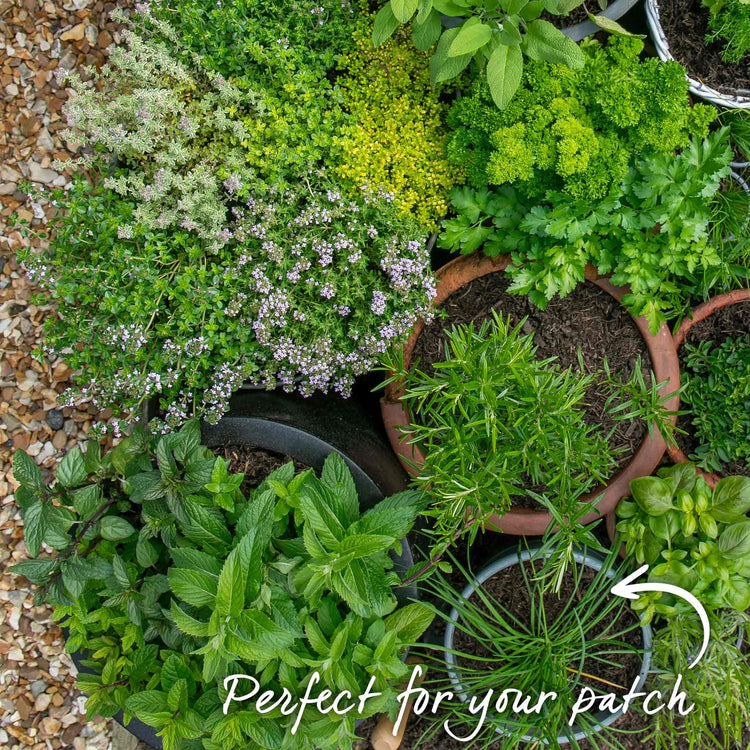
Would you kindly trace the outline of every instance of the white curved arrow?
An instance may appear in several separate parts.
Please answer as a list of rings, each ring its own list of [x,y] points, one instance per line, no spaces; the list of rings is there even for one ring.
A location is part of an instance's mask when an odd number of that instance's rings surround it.
[[[639,592],[656,591],[673,594],[684,599],[694,607],[700,618],[703,628],[703,642],[700,652],[689,666],[690,670],[700,661],[708,646],[710,635],[710,626],[707,614],[703,606],[695,596],[683,588],[668,583],[658,582],[634,583],[635,579],[648,570],[649,566],[646,564],[613,586],[611,590],[612,594],[630,599],[639,599]]]

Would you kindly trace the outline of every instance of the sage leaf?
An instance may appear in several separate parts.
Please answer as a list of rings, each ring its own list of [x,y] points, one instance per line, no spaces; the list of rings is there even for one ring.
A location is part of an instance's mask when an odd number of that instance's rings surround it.
[[[579,46],[571,39],[550,23],[539,19],[528,23],[526,36],[524,42],[526,55],[534,60],[541,60],[546,62],[563,64],[572,69],[580,69],[584,67],[585,57]]]
[[[487,78],[492,98],[498,108],[502,110],[508,105],[519,87],[523,70],[523,54],[518,46],[500,45],[491,55],[487,65]],[[491,232],[493,228],[479,226],[476,235],[464,248],[465,252],[472,252],[478,248]]]
[[[385,42],[395,31],[399,26],[399,22],[394,14],[390,2],[380,9],[376,15],[373,30],[372,41],[375,46],[378,46]]]
[[[485,46],[490,40],[492,36],[492,31],[490,27],[480,21],[478,17],[473,17],[460,26],[457,33],[451,43],[447,53],[448,58],[452,58],[461,57],[467,55],[472,55],[478,50]]]

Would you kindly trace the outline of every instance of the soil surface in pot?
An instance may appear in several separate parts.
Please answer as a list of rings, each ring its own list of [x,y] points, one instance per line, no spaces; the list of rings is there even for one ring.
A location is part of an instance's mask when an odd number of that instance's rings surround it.
[[[491,317],[493,309],[508,317],[515,326],[526,316],[522,332],[533,335],[538,357],[543,360],[554,356],[559,367],[579,369],[577,352],[580,347],[588,372],[600,371],[606,358],[613,374],[619,373],[626,380],[632,373],[636,357],[640,355],[645,381],[650,382],[651,360],[643,337],[629,314],[611,295],[590,282],[582,284],[564,299],[554,298],[544,311],[533,305],[526,296],[510,294],[506,291],[510,283],[503,272],[495,272],[474,280],[450,295],[440,308],[447,316],[437,318],[423,330],[416,343],[413,358],[425,372],[433,373],[433,363],[444,360],[447,331],[454,325],[473,323],[477,326]],[[609,444],[617,454],[620,467],[627,465],[647,434],[647,426],[643,422],[613,421],[605,409],[607,395],[604,388],[595,385],[588,390],[584,415],[587,424],[600,426],[602,433],[607,434],[614,428]],[[518,496],[515,506],[540,509],[540,505],[527,496]]]
[[[583,4],[569,12],[568,16],[553,15],[546,11],[543,12],[540,18],[551,23],[556,27],[562,29],[570,27],[583,21],[589,20],[587,11]]]
[[[691,327],[684,343],[695,345],[705,341],[710,341],[717,347],[729,338],[750,337],[750,301],[723,307]],[[692,423],[689,414],[678,418],[678,428],[685,430],[687,434],[676,434],[679,447],[688,457],[694,453],[699,444],[692,432]],[[741,461],[734,461],[725,465],[722,474],[726,476],[735,475],[750,476],[750,465]],[[685,344],[678,351],[682,371],[687,370]],[[689,409],[688,404],[680,404],[683,410]]]
[[[658,4],[661,24],[667,39],[672,56],[684,66],[691,77],[727,94],[750,94],[750,67],[747,58],[739,63],[726,63],[721,56],[726,42],[722,40],[706,43],[709,13],[700,0],[658,0]]]
[[[246,497],[265,480],[270,473],[290,461],[294,461],[296,473],[309,468],[289,456],[260,448],[247,445],[225,445],[213,449],[214,454],[229,462],[228,473],[244,473],[245,477],[240,489]]]

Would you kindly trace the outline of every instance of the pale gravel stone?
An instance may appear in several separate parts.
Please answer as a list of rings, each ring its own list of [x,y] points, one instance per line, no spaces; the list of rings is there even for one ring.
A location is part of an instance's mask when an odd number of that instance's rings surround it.
[[[111,746],[111,720],[85,719],[85,698],[75,690],[72,662],[64,650],[62,635],[46,606],[33,607],[32,588],[26,580],[6,572],[10,566],[28,557],[22,537],[22,520],[13,500],[16,486],[11,469],[12,449],[3,451],[7,437],[30,450],[46,475],[64,451],[83,439],[94,418],[86,409],[65,409],[62,436],[53,444],[54,433],[39,416],[56,406],[57,393],[67,387],[70,371],[52,379],[52,368],[64,360],[45,361],[44,370],[32,365],[32,351],[39,345],[41,325],[52,309],[31,302],[31,286],[15,259],[15,251],[24,244],[40,248],[41,238],[26,239],[9,228],[8,216],[15,211],[36,229],[42,228],[53,208],[42,198],[29,203],[17,187],[26,179],[34,183],[35,191],[69,184],[63,153],[68,148],[56,123],[63,117],[60,108],[63,99],[51,74],[57,64],[70,69],[87,55],[102,64],[107,56],[91,41],[121,37],[117,27],[108,16],[111,5],[89,0],[16,0],[3,4],[0,67],[3,71],[4,122],[13,124],[13,131],[7,131],[0,163],[0,226],[0,366],[0,388],[6,391],[0,399],[0,491],[0,670],[0,746],[49,750],[59,746],[64,730],[80,736],[66,735],[65,750],[108,750]],[[59,40],[62,32],[74,29],[79,39]],[[114,4],[126,7],[132,0],[116,0]],[[9,725],[24,739],[10,737]],[[37,64],[42,53],[51,63]],[[23,695],[23,713],[16,709]],[[8,400],[7,388],[14,393]]]
[[[42,680],[36,680],[30,684],[30,691],[35,699],[39,695],[44,692],[47,688],[47,683]]]

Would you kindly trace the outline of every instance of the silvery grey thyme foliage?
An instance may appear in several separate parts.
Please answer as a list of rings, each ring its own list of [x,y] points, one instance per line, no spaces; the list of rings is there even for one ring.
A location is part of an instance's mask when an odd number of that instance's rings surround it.
[[[71,130],[68,134],[69,140],[107,151],[130,168],[104,180],[106,186],[138,201],[133,220],[158,229],[178,226],[194,232],[214,251],[227,240],[221,231],[227,215],[225,180],[231,176],[238,183],[252,179],[254,171],[247,166],[243,143],[253,136],[244,119],[259,117],[264,108],[262,95],[246,90],[242,92],[222,77],[202,70],[197,62],[192,68],[178,61],[168,45],[175,33],[163,23],[161,28],[166,41],[142,36],[134,30],[123,31],[126,46],[113,46],[108,63],[99,74],[92,70],[88,82],[75,73],[67,77],[71,96],[66,112]],[[130,234],[134,228],[129,224],[122,227],[121,233]]]
[[[54,196],[64,207],[56,221],[54,248],[39,255],[20,253],[31,275],[58,304],[61,316],[47,318],[45,348],[52,353],[66,351],[66,359],[78,372],[76,388],[67,394],[69,401],[88,400],[126,415],[148,397],[159,396],[170,425],[180,424],[195,413],[215,422],[227,409],[229,397],[244,381],[309,394],[318,390],[348,393],[356,376],[370,370],[388,346],[408,333],[418,317],[430,317],[435,288],[422,228],[399,217],[391,195],[366,190],[355,200],[348,199],[319,172],[295,188],[258,188],[232,206],[230,219],[219,229],[228,241],[210,253],[193,233],[181,228],[153,229],[136,220],[137,206],[101,184],[77,177],[68,191]]]

